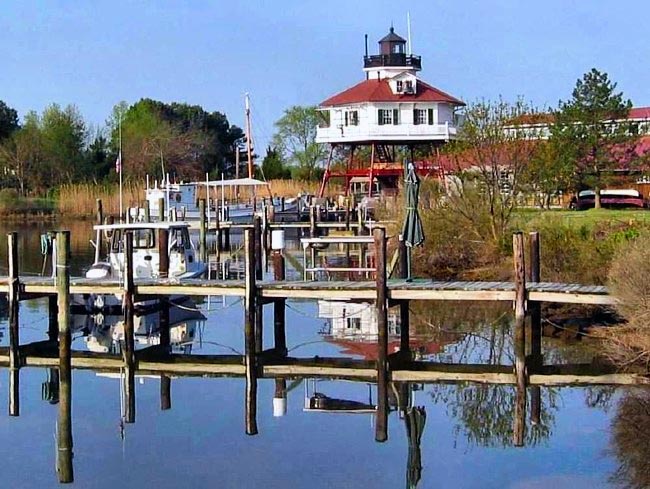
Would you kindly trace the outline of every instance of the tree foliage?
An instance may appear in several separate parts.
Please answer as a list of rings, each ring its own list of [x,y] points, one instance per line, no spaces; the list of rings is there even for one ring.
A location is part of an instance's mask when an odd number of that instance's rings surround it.
[[[292,174],[294,178],[299,179],[313,180],[319,177],[319,166],[325,157],[325,149],[323,145],[316,143],[316,131],[321,118],[316,106],[294,106],[285,110],[284,115],[275,123],[276,131],[273,140],[274,146],[280,151],[282,155],[294,168]]]
[[[270,146],[266,149],[266,154],[262,162],[261,168],[263,177],[268,180],[279,179],[291,179],[291,170],[285,166],[279,151],[275,148]]]
[[[535,150],[534,136],[528,128],[522,127],[515,122],[524,115],[533,112],[532,108],[521,100],[511,103],[500,99],[496,101],[481,100],[468,106],[466,110],[466,116],[459,139],[447,145],[445,158],[450,162],[455,178],[451,186],[448,202],[462,218],[478,239],[495,244],[502,242],[524,184],[523,173]]]
[[[0,141],[1,141],[9,137],[13,132],[19,128],[18,115],[16,110],[6,105],[4,101],[0,100]]]
[[[570,100],[559,103],[559,107],[555,112],[549,141],[557,147],[562,149],[563,156],[574,170],[574,186],[578,189],[587,187],[596,190],[596,207],[600,207],[600,197],[598,191],[605,186],[616,168],[634,152],[634,144],[630,144],[636,140],[636,132],[632,124],[626,120],[632,105],[630,100],[624,98],[623,93],[616,91],[617,84],[611,81],[606,73],[593,69],[577,81]]]
[[[219,112],[209,113],[199,106],[175,103],[167,104],[149,99],[143,99],[129,107],[124,104],[117,105],[109,123],[111,127],[111,147],[116,155],[120,144],[120,119],[121,121],[122,153],[125,176],[141,178],[146,174],[161,176],[166,172],[182,178],[195,178],[203,176],[205,172],[210,172],[215,176],[224,173],[230,175],[234,169],[233,163],[235,146],[244,137],[240,128],[230,125],[225,115]]]

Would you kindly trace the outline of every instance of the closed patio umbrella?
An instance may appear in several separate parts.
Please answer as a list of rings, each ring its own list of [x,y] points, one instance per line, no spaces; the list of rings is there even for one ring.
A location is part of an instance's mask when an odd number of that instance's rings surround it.
[[[416,173],[413,163],[409,162],[406,166],[405,173],[405,187],[406,213],[402,231],[402,235],[407,251],[407,280],[411,280],[411,248],[422,244],[425,238],[420,217],[418,211],[419,191],[420,181]]]

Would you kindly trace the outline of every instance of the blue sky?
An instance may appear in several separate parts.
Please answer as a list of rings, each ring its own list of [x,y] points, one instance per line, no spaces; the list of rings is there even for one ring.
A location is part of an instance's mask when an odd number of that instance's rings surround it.
[[[469,0],[461,2],[425,1],[398,2],[378,0],[342,1],[102,1],[82,2],[46,0],[38,1],[2,1],[0,9],[0,99],[23,114],[32,109],[40,111],[49,103],[76,104],[87,121],[103,125],[113,105],[122,100],[134,102],[142,97],[199,104],[208,110],[225,111],[232,123],[243,126],[243,93],[250,92],[252,98],[254,135],[260,147],[273,135],[273,124],[288,106],[316,103],[362,79],[363,35],[368,33],[371,53],[376,50],[376,41],[386,33],[392,20],[398,33],[406,37],[406,9],[410,9],[414,53],[423,56],[422,79],[469,102],[481,97],[515,99],[519,94],[537,106],[556,105],[558,100],[568,98],[576,79],[593,66],[607,72],[636,106],[650,105],[650,72],[645,65],[650,56],[647,38],[650,3],[639,1],[605,1],[549,0],[542,2],[506,0]]]

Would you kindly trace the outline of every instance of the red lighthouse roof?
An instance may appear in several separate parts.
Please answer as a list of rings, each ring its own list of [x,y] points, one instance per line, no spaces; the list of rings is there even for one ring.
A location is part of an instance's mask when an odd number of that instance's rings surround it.
[[[465,106],[464,102],[436,88],[429,85],[418,79],[416,85],[416,92],[413,94],[395,94],[391,89],[388,79],[377,80],[371,79],[362,82],[329,98],[321,103],[322,107],[344,105],[367,102],[446,102],[454,105]]]

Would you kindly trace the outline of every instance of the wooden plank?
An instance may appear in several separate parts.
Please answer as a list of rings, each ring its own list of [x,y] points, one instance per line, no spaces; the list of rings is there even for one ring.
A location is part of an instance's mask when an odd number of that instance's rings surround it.
[[[574,304],[607,305],[616,305],[618,301],[615,297],[599,294],[573,294],[562,292],[535,292],[531,291],[528,295],[529,301],[548,302]]]

